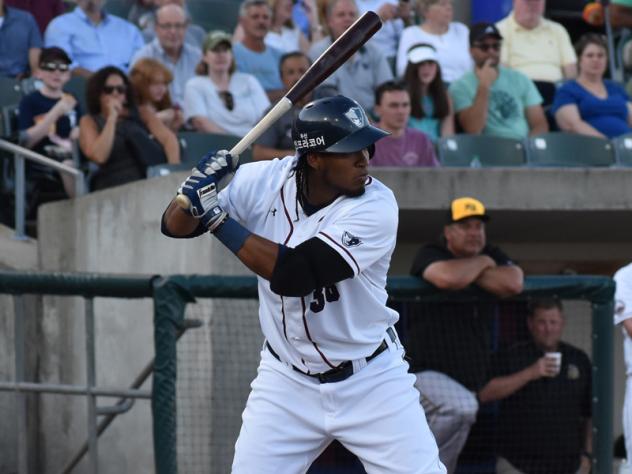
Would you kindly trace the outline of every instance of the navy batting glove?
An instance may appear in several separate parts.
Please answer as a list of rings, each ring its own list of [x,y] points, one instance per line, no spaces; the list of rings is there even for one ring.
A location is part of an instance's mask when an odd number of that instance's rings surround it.
[[[219,204],[216,176],[208,176],[194,169],[193,174],[186,179],[179,188],[178,193],[187,196],[191,203],[189,211],[192,216],[201,220],[204,226],[212,232],[221,224],[228,215]]]
[[[239,165],[238,156],[236,155],[232,155],[226,150],[219,150],[221,151],[207,153],[198,163],[195,168],[201,173],[207,176],[215,176],[217,184],[221,185],[223,180],[230,174],[235,172]]]

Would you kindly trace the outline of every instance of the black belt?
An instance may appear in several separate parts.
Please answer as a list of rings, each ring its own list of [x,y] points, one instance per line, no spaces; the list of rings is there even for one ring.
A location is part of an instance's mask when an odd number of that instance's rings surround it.
[[[320,383],[333,383],[345,380],[354,374],[353,361],[344,361],[336,367],[324,372],[316,374],[308,373],[303,371],[292,364],[292,369],[304,375],[318,379]],[[365,359],[367,363],[385,351],[388,347],[386,340],[383,340],[375,351]],[[265,344],[271,354],[278,360],[282,362],[280,358],[270,345],[267,340]],[[389,327],[386,332],[393,343],[396,341],[395,331]]]

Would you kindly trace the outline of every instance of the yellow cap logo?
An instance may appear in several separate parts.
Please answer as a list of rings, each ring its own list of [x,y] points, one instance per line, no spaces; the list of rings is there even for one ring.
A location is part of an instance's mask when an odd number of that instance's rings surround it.
[[[477,217],[485,220],[489,219],[485,212],[485,208],[483,204],[476,199],[469,197],[462,197],[452,201],[451,208],[451,220],[454,222],[471,217]]]

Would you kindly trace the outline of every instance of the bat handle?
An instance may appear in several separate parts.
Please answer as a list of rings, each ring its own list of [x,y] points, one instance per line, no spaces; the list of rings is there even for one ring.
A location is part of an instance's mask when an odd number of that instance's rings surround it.
[[[291,109],[292,103],[287,97],[283,97],[279,101],[240,141],[231,148],[230,155],[239,155],[243,152],[264,132],[285,113]],[[187,196],[182,194],[178,194],[175,199],[178,206],[184,210],[189,210],[191,203]]]

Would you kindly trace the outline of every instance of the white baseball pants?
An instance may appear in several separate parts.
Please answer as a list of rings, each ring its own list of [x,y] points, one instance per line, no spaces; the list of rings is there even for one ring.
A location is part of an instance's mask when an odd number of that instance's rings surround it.
[[[368,474],[445,474],[446,470],[440,461],[435,440],[429,429],[419,402],[419,393],[414,387],[415,377],[407,372],[408,366],[402,359],[403,351],[400,345],[386,338],[390,347],[352,376],[341,382],[321,384],[315,379],[299,373],[276,359],[265,349],[242,417],[243,423],[236,445],[232,470],[233,474],[303,474],[331,441],[335,438],[359,458]]]

